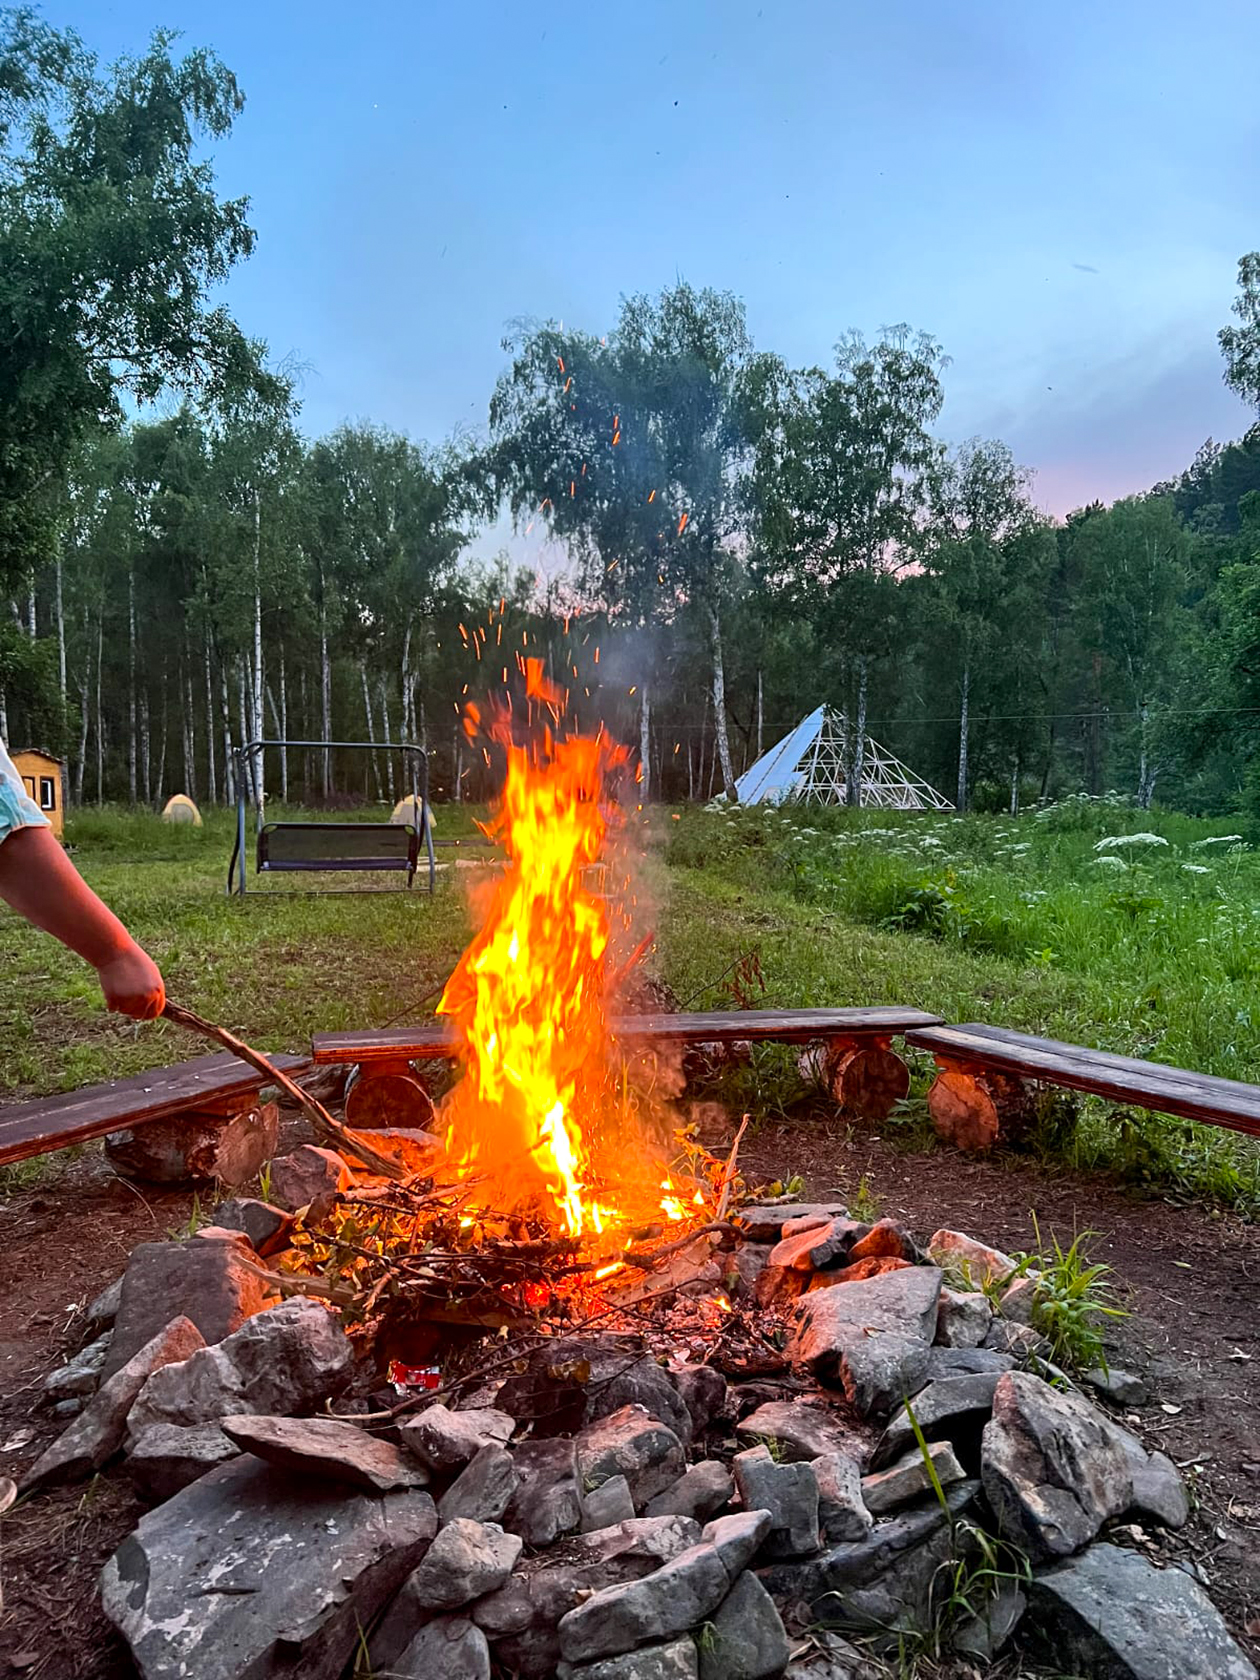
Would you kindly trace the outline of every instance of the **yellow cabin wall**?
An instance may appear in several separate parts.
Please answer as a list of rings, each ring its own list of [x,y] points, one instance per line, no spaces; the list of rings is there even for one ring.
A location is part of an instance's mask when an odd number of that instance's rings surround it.
[[[64,767],[60,760],[36,750],[12,751],[12,760],[28,794],[48,819],[55,835],[62,838],[64,826]],[[44,784],[50,781],[52,785],[51,790]],[[51,792],[52,804],[46,802]]]

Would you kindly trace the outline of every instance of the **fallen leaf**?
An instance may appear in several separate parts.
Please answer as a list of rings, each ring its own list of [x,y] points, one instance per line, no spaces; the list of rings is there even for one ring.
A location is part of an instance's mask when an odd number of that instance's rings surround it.
[[[1183,1406],[1165,1402],[1161,1403],[1161,1410],[1168,1415],[1178,1415],[1183,1411]]]
[[[1249,1637],[1255,1638],[1260,1637],[1260,1616],[1249,1616],[1244,1623],[1244,1630]]]
[[[40,1653],[33,1649],[27,1648],[10,1657],[9,1661],[12,1668],[22,1670],[33,1667],[40,1659]]]
[[[1180,1268],[1189,1270],[1193,1269],[1190,1263],[1178,1260],[1171,1263]]]
[[[19,1450],[27,1445],[34,1439],[36,1432],[35,1428],[31,1426],[24,1426],[17,1431],[0,1445],[0,1452],[10,1452]]]
[[[1236,1347],[1228,1357],[1231,1361],[1240,1362],[1250,1362],[1254,1356],[1241,1350]]]

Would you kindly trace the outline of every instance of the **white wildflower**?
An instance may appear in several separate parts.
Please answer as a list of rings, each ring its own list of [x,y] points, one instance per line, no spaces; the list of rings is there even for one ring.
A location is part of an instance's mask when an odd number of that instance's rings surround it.
[[[1180,867],[1185,872],[1201,875],[1211,874],[1211,871],[1205,866],[1192,863],[1183,863]]]
[[[1105,837],[1096,842],[1094,848],[1095,852],[1099,852],[1145,845],[1156,846],[1166,846],[1170,843],[1165,837],[1149,832],[1139,832],[1131,834]]]
[[[1096,857],[1092,862],[1092,866],[1097,867],[1102,866],[1127,871],[1128,865],[1122,857],[1111,854]]]
[[[1233,844],[1244,844],[1242,835],[1236,835],[1215,836],[1204,838],[1192,843],[1191,849],[1201,849],[1216,846],[1223,846]]]

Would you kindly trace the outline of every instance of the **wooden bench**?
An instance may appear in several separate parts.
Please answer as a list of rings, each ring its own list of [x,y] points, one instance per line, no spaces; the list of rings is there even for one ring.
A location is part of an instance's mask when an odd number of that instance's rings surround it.
[[[913,1008],[873,1007],[866,1008],[659,1013],[616,1017],[611,1023],[616,1040],[627,1050],[640,1051],[672,1044],[731,1044],[754,1041],[823,1045],[818,1072],[835,1099],[849,1110],[884,1119],[909,1088],[909,1069],[891,1047],[893,1038],[939,1022],[941,1017]],[[455,1056],[458,1042],[444,1022],[424,1026],[318,1034],[311,1039],[312,1058],[316,1065],[354,1063],[359,1067],[357,1086],[365,1096],[373,1079],[406,1079],[413,1061]]]
[[[1035,1081],[1100,1095],[1113,1101],[1260,1136],[1260,1086],[975,1023],[958,1026],[937,1025],[909,1030],[905,1042],[932,1054],[939,1070],[927,1100],[938,1133],[965,1148],[990,1147],[1001,1131],[1004,1115],[1026,1098],[1023,1081]]]
[[[47,1098],[0,1107],[0,1166],[102,1137],[112,1132],[185,1113],[235,1114],[255,1105],[263,1083],[257,1072],[226,1052]],[[292,1075],[311,1067],[307,1056],[282,1055],[271,1058],[278,1068]]]

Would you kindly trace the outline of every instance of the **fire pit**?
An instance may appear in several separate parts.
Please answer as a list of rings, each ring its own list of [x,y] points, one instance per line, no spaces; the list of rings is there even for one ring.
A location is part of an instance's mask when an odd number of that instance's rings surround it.
[[[1012,1641],[1083,1674],[1253,1676],[1199,1583],[1177,1569],[1159,1570],[1130,1542],[1136,1524],[1178,1527],[1188,1515],[1180,1477],[1056,1366],[1038,1326],[1038,1274],[962,1233],[856,1220],[844,1206],[761,1198],[739,1175],[739,1130],[716,1155],[700,1148],[659,1093],[636,1084],[608,1017],[620,946],[635,949],[636,930],[592,876],[610,848],[606,782],[621,760],[610,741],[560,735],[561,696],[524,659],[527,740],[493,720],[508,762],[502,804],[490,830],[509,858],[439,1005],[457,1045],[460,1071],[429,1132],[352,1132],[344,1152],[309,1144],[271,1166],[269,1202],[235,1199],[187,1241],[143,1244],[93,1318],[103,1333],[78,1362],[83,1411],[25,1477],[28,1490],[86,1475],[118,1460],[152,1507],[103,1571],[103,1600],[146,1680],[336,1680],[341,1674],[585,1680],[850,1680],[882,1674],[885,1653],[957,1654],[976,1674]]]

